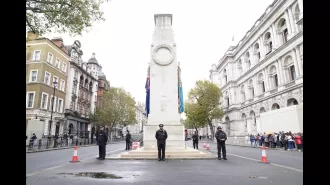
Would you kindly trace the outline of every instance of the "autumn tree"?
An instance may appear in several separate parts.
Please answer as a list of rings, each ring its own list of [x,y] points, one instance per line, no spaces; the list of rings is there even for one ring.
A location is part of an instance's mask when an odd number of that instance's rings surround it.
[[[108,127],[110,133],[111,133],[114,127],[118,124],[125,125],[136,124],[135,102],[131,95],[122,88],[119,88],[111,87],[109,91],[105,91],[104,90],[103,95],[100,99],[101,103],[101,105],[96,111],[95,118],[99,126],[101,124]]]
[[[212,134],[212,139],[214,136],[214,129],[212,123],[215,120],[223,118],[223,112],[220,106],[220,102],[222,95],[221,91],[217,85],[209,81],[205,80],[200,80],[196,82],[195,87],[191,89],[188,93],[188,99],[185,104],[185,113],[187,118],[184,123],[196,129],[204,127],[207,125],[210,127]]]
[[[103,21],[105,20],[104,16],[104,12],[100,10],[100,5],[109,0],[26,0],[26,27],[28,31],[38,32],[39,34],[43,34],[55,31],[55,32],[68,33],[71,35],[81,35],[83,31],[87,31],[87,29],[91,27],[94,22]]]

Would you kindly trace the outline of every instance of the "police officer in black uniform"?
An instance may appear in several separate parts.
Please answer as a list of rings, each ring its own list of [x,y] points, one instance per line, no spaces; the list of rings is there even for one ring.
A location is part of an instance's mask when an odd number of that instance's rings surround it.
[[[130,149],[131,135],[129,131],[127,129],[126,140],[126,146],[125,150],[130,150]]]
[[[106,146],[108,139],[107,133],[105,132],[104,131],[104,126],[101,126],[96,139],[99,146],[99,158],[96,159],[104,160],[105,158],[106,150]]]
[[[157,139],[158,153],[158,161],[165,161],[165,152],[166,140],[168,136],[166,131],[163,128],[163,126],[165,125],[161,124],[159,125],[160,129],[156,131],[155,138]]]
[[[198,149],[198,141],[199,137],[197,131],[195,131],[192,137],[193,143],[193,148],[196,149],[194,148]]]
[[[221,151],[222,149],[223,159],[226,160],[227,160],[226,155],[226,151],[225,142],[227,139],[226,133],[221,130],[223,129],[219,126],[217,129],[217,131],[215,135],[215,137],[217,140],[218,157],[218,160],[221,160]]]

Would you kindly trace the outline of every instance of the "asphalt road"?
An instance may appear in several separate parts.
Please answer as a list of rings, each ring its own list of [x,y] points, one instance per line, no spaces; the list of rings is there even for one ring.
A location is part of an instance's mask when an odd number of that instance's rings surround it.
[[[31,153],[26,153],[26,174],[29,176],[44,170],[46,170],[58,167],[64,165],[68,164],[72,159],[73,153],[73,149],[69,149],[57,150],[41,152]],[[78,147],[78,158],[81,162],[82,161],[99,157],[98,156],[98,146],[92,146],[88,147]],[[112,144],[108,144],[107,147],[107,154],[114,152],[118,152],[121,151],[125,148],[125,144],[126,143],[122,142],[120,143]]]
[[[80,163],[68,164],[68,158],[56,153],[61,151],[48,152],[44,152],[43,162],[33,158],[27,159],[27,161],[34,160],[28,164],[37,163],[47,163],[46,167],[49,170],[39,171],[38,173],[27,175],[26,184],[37,185],[58,185],[56,184],[69,185],[76,184],[83,185],[96,184],[100,185],[111,184],[159,185],[172,185],[187,184],[194,185],[201,184],[252,185],[281,185],[285,184],[296,185],[303,185],[302,153],[298,152],[286,152],[271,150],[267,150],[267,155],[271,164],[263,164],[259,163],[261,156],[261,149],[243,147],[227,146],[228,154],[228,161],[210,160],[170,160],[163,162],[159,162],[156,160],[142,160],[138,161],[134,160],[106,160],[100,161],[95,159],[97,152],[97,147],[89,147],[86,151],[81,148],[78,152],[82,160]],[[121,179],[97,179],[85,176],[79,177],[74,175],[80,172],[104,172],[116,175],[122,177]],[[108,153],[112,151],[117,153],[123,151],[124,143],[120,144],[114,144],[107,147]],[[72,156],[72,151],[63,152],[63,155],[69,155],[69,161]],[[47,162],[49,158],[58,158],[56,162]],[[211,144],[211,153],[215,148],[216,144]],[[37,168],[30,166],[31,172]],[[39,164],[37,169],[42,169]],[[59,158],[66,158],[61,161]],[[52,164],[56,167],[51,168]]]

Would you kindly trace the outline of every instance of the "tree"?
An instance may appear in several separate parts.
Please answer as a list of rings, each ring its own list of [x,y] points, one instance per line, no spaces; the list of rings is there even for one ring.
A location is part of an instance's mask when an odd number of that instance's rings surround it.
[[[32,31],[36,33],[43,34],[47,33],[52,32],[51,28],[58,32],[66,33],[67,32],[71,35],[81,35],[83,31],[85,31],[92,26],[92,23],[105,20],[103,11],[100,10],[100,5],[109,0],[26,0],[26,26],[27,30]]]
[[[109,91],[104,91],[100,101],[102,102],[101,106],[96,110],[96,119],[99,125],[101,124],[107,126],[111,134],[113,127],[117,125],[118,124],[128,125],[137,123],[136,118],[135,107],[135,103],[134,99],[130,96],[130,94],[126,92],[123,88],[119,88],[111,87]]]
[[[207,80],[202,81],[200,80],[196,82],[195,87],[191,89],[188,93],[188,99],[185,104],[185,111],[187,119],[186,119],[185,123],[190,126],[196,129],[198,128],[205,127],[207,124],[210,128],[212,133],[212,139],[214,136],[214,131],[212,123],[213,120],[220,119],[223,117],[223,112],[220,106],[220,102],[222,95],[221,91],[217,85]]]

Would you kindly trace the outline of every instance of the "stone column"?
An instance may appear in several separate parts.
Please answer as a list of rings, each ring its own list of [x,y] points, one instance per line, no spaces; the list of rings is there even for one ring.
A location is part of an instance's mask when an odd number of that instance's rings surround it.
[[[276,32],[274,23],[273,23],[270,28],[271,28],[271,37],[273,44],[272,52],[273,51],[276,49],[277,49],[278,45],[278,42],[277,37],[278,37]]]
[[[303,66],[301,58],[301,55],[300,50],[298,45],[295,49],[296,51],[297,61],[298,69],[299,67],[300,76],[303,76],[303,67],[301,66]]]
[[[258,86],[257,82],[258,78],[257,80],[257,76],[256,74],[253,78],[253,82],[254,92],[255,96],[259,95],[259,93],[260,95]]]
[[[270,89],[269,80],[267,68],[266,68],[262,71],[264,71],[264,76],[263,74],[265,86],[265,91],[269,91]]]
[[[294,17],[293,14],[293,6],[291,6],[288,10],[288,14],[291,25],[292,30],[293,34],[292,34],[291,38],[298,32],[297,29],[296,25],[295,21],[296,22]]]
[[[287,68],[282,65],[283,59],[281,56],[279,59],[279,64],[281,64],[281,67],[280,67],[283,71],[282,75],[283,73],[283,80],[284,84],[288,83],[289,81]]]
[[[301,75],[300,72],[298,65],[298,60],[296,56],[297,56],[296,53],[296,49],[294,48],[292,52],[293,56],[292,54],[293,58],[293,60],[296,73],[298,79]]]
[[[277,71],[279,79],[279,86],[283,85],[284,83],[283,77],[284,78],[282,71],[283,73],[282,69],[282,65],[280,61],[278,59],[276,62]]]
[[[288,36],[288,40],[292,38],[293,34],[293,32],[291,24],[291,19],[289,17],[288,13],[288,9],[287,9],[284,14],[285,14],[286,23],[289,35]]]
[[[300,12],[299,19],[302,19],[303,17],[303,0],[298,0],[298,4]]]

